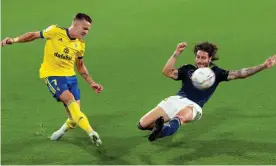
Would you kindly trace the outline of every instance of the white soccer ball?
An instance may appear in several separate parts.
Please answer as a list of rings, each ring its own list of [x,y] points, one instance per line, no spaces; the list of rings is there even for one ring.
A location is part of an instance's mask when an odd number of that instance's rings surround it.
[[[199,68],[196,70],[194,72],[191,77],[192,83],[197,89],[203,90],[208,88],[212,86],[215,82],[215,74],[212,69],[208,68],[209,67],[205,67],[203,68]]]

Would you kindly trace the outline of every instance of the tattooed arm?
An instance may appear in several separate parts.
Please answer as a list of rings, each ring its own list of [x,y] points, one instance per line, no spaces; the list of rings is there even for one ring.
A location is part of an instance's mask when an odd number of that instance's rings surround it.
[[[162,71],[164,75],[168,77],[173,79],[177,79],[178,77],[178,71],[174,66],[176,62],[176,58],[180,55],[187,45],[187,43],[185,42],[181,42],[183,43],[178,44],[174,53],[173,54],[169,59],[164,67]]]
[[[81,75],[86,81],[90,86],[90,87],[94,89],[96,93],[100,93],[103,89],[103,87],[99,84],[96,83],[91,77],[83,61],[83,59],[78,59],[78,57],[76,61],[77,69],[78,71]]]
[[[228,78],[226,79],[230,80],[239,79],[243,79],[253,75],[263,70],[271,67],[275,65],[276,61],[276,55],[273,56],[267,59],[264,63],[254,67],[244,68],[240,70],[233,70],[229,71]]]
[[[170,57],[168,61],[164,67],[162,71],[164,75],[168,77],[173,79],[177,79],[178,77],[178,71],[174,66],[176,62],[176,57],[178,56],[176,52],[175,51],[171,57]]]
[[[83,61],[83,59],[79,59],[76,61],[77,69],[80,74],[86,81],[89,85],[93,83],[94,83],[94,82],[91,77]]]
[[[243,79],[253,75],[263,70],[264,68],[265,70],[265,66],[262,64],[254,67],[244,68],[240,70],[231,70],[229,71],[228,80],[241,79]]]

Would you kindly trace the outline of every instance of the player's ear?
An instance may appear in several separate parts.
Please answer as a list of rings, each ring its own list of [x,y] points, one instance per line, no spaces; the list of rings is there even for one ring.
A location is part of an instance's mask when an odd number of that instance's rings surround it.
[[[212,55],[209,59],[209,63],[211,63],[212,59]]]

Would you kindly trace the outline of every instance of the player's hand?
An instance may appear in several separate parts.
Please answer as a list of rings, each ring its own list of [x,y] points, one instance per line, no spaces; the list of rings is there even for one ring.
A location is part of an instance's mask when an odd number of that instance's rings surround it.
[[[266,68],[270,68],[274,66],[276,63],[276,55],[269,57],[264,63],[264,65]]]
[[[3,47],[7,45],[13,44],[13,38],[6,37],[5,39],[1,41],[1,46]]]
[[[94,88],[94,90],[96,93],[100,93],[103,89],[102,85],[98,84],[94,82],[90,84],[90,86],[93,90]]]
[[[178,57],[187,46],[187,43],[186,42],[182,42],[178,44],[176,48],[175,53]]]

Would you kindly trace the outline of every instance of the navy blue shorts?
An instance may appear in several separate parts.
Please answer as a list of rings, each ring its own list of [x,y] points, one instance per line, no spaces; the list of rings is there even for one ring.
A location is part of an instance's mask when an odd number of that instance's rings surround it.
[[[76,101],[79,100],[80,100],[80,90],[78,86],[77,76],[51,76],[45,78],[45,82],[47,85],[49,90],[52,94],[54,98],[56,98],[57,101],[60,101],[59,97],[64,91],[69,90],[73,95]]]

